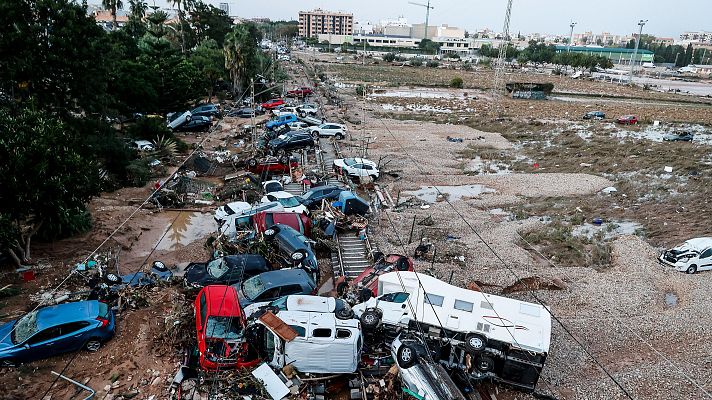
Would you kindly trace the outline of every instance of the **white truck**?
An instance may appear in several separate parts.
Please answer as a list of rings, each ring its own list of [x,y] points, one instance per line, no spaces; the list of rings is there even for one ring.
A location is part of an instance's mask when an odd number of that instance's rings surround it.
[[[434,343],[445,341],[449,344],[442,352],[440,362],[448,368],[467,370],[474,379],[490,378],[526,390],[534,390],[549,350],[551,335],[551,316],[544,306],[457,287],[432,277],[414,272],[403,271],[386,273],[379,277],[378,288],[379,296],[354,306],[353,310],[360,319],[365,331],[377,332],[381,329],[394,330],[410,329],[425,333],[428,340]]]

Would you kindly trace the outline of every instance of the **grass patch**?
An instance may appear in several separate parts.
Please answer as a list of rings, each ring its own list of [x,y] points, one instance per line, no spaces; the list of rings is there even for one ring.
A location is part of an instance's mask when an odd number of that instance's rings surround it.
[[[522,235],[524,239],[523,247],[538,255],[526,243],[532,245],[547,258],[552,260],[556,265],[568,267],[578,267],[585,266],[594,268],[601,271],[611,265],[611,245],[603,239],[602,234],[598,234],[591,239],[585,237],[572,235],[572,225],[559,221],[554,221],[541,228],[527,232]]]

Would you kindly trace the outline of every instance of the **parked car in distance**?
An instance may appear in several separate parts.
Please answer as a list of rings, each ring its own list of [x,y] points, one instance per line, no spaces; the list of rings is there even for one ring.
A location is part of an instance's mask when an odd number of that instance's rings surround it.
[[[94,300],[71,302],[37,309],[24,315],[18,319],[10,321],[0,326],[0,366],[6,367],[46,358],[63,353],[77,351],[83,348],[92,352],[97,351],[103,344],[114,336],[115,330],[115,319],[113,313],[107,304]]]
[[[313,187],[301,195],[298,199],[300,202],[310,210],[319,208],[323,200],[336,200],[341,192],[346,189],[332,185],[325,185],[323,186],[319,186]]]
[[[605,113],[601,111],[591,111],[586,113],[583,117],[583,119],[601,120],[605,119]]]
[[[200,288],[205,286],[219,284],[228,285],[241,282],[248,278],[271,270],[270,264],[263,256],[255,254],[240,254],[238,255],[230,255],[214,259],[204,263],[190,263],[185,270],[184,279],[186,287],[193,288]]]
[[[346,128],[344,125],[332,123],[327,123],[318,126],[309,128],[309,130],[313,136],[317,137],[335,137],[335,139],[340,140],[344,138],[346,134]]]
[[[619,117],[616,121],[618,124],[629,125],[637,124],[639,121],[638,122],[638,117],[634,115],[626,115]]]
[[[694,134],[690,132],[684,132],[676,133],[672,132],[674,133],[669,133],[664,135],[663,137],[663,141],[693,141],[694,137]]]
[[[345,175],[352,178],[370,177],[375,180],[379,177],[380,173],[375,162],[361,158],[346,158],[344,159],[335,159],[333,162],[334,171],[338,174]]]
[[[301,87],[296,89],[288,91],[287,94],[288,97],[304,97],[313,94],[313,90],[311,88],[307,87]]]
[[[264,113],[264,111],[259,108],[256,111],[252,108],[241,108],[243,109],[234,110],[230,110],[232,111],[226,113],[225,116],[231,117],[248,118],[252,117],[254,113],[254,115],[260,115]]]
[[[276,224],[283,224],[288,226],[300,233],[308,237],[311,236],[312,223],[310,218],[306,215],[302,213],[297,213],[281,211],[262,211],[254,215],[252,219],[256,234],[257,233],[263,233],[270,227]]]
[[[422,339],[412,334],[400,333],[391,344],[391,353],[399,368],[399,373],[403,386],[423,399],[440,399],[465,400],[460,390],[442,365],[436,361],[438,359],[434,355],[428,354],[428,348]]]
[[[205,132],[209,130],[212,125],[211,117],[201,116],[193,116],[190,121],[180,125],[172,130],[179,132]]]
[[[264,195],[261,200],[262,203],[273,202],[278,202],[284,207],[284,211],[298,213],[308,213],[308,209],[303,205],[301,204],[296,196],[290,193],[283,191],[275,191]]]
[[[314,116],[317,115],[319,110],[317,106],[312,104],[306,104],[306,103],[296,107],[297,109],[297,114],[301,117],[305,117],[308,115]]]
[[[286,125],[291,129],[289,130],[296,131],[301,130],[309,128],[310,125],[304,122],[299,121],[295,122],[292,122]]]
[[[130,147],[138,151],[153,151],[155,148],[153,143],[147,140],[135,140],[129,143]]]
[[[306,132],[296,131],[283,134],[274,139],[269,141],[268,146],[273,153],[280,154],[284,154],[290,151],[303,148],[314,147],[315,143],[312,135]]]
[[[268,156],[262,159],[251,158],[246,161],[247,170],[253,173],[263,175],[277,173],[289,173],[290,169],[299,168],[299,163],[294,159],[290,159],[290,157],[286,155],[280,157]]]
[[[191,109],[191,113],[194,117],[197,116],[204,116],[209,118],[211,117],[222,118],[222,112],[219,105],[213,104],[204,104],[206,105],[201,105],[192,110]]]
[[[248,326],[248,334],[252,343],[256,343],[261,358],[274,368],[282,368],[289,364],[302,373],[327,374],[349,374],[356,371],[360,361],[363,341],[358,319],[338,319],[335,313],[279,310],[276,315],[270,312],[265,313]],[[283,339],[285,334],[289,335],[290,340]]]
[[[250,304],[258,302],[269,302],[277,299],[283,296],[295,294],[314,294],[316,287],[310,276],[304,271],[300,269],[284,269],[261,273],[252,277],[239,284],[231,285],[237,289],[241,307],[244,309]]]
[[[276,98],[278,99],[273,99],[267,101],[259,105],[264,109],[267,110],[271,110],[275,108],[285,104],[284,100],[280,98]]]
[[[192,115],[190,111],[186,111],[182,113],[169,113],[167,116],[167,127],[172,130],[176,129],[179,126],[188,122],[192,119]]]
[[[239,302],[236,289],[232,286],[220,285],[210,285],[201,289],[194,302],[199,359],[200,366],[206,370],[211,370],[235,368],[251,368],[259,363],[256,352],[252,351],[245,340],[246,319]]]
[[[673,268],[678,271],[693,274],[699,271],[703,271],[712,269],[712,237],[701,237],[688,240],[680,245],[662,252],[658,259],[662,264]]]
[[[278,223],[267,228],[263,233],[265,239],[276,251],[275,255],[279,260],[283,267],[288,268],[296,267],[301,268],[308,272],[315,283],[319,283],[320,279],[320,273],[318,263],[314,252],[311,246],[311,241],[303,234],[288,225]]]

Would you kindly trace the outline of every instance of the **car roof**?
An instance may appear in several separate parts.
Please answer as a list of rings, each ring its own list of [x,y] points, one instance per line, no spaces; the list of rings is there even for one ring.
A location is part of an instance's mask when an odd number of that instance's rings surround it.
[[[290,198],[295,197],[294,195],[285,191],[277,191],[269,193],[266,195],[271,195],[277,198],[282,198],[282,199],[286,198]]]
[[[53,306],[45,307],[38,310],[37,315],[37,326],[39,330],[59,325],[87,319],[95,319],[99,314],[99,302],[94,299],[89,301],[85,301],[65,303]]]
[[[347,159],[352,160],[357,164],[367,164],[372,166],[376,166],[376,163],[370,160],[362,158],[349,158]]]
[[[236,289],[234,287],[226,285],[209,285],[200,290],[206,294],[207,302],[207,311],[208,315],[217,316],[238,316],[242,314]]]
[[[712,237],[701,237],[699,238],[695,238],[685,241],[682,245],[696,250],[701,251],[707,248],[712,247]]]
[[[289,311],[325,312],[333,312],[336,308],[336,298],[310,295],[288,295],[286,303],[286,309]]]
[[[314,192],[321,191],[327,189],[332,189],[330,190],[337,189],[341,189],[341,188],[335,185],[324,185],[320,186],[316,186],[311,188],[304,193]]]

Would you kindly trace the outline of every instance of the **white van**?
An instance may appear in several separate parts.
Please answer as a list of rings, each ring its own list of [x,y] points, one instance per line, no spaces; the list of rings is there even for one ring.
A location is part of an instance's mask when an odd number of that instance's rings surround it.
[[[275,368],[282,368],[287,365],[291,365],[301,373],[329,374],[354,373],[357,369],[361,356],[363,342],[358,319],[353,318],[345,320],[338,319],[334,313],[301,311],[280,311],[275,315],[269,310],[248,326],[248,335],[254,339],[260,358]]]
[[[676,247],[664,251],[659,257],[659,261],[664,265],[672,267],[678,271],[693,274],[699,271],[703,271],[712,269],[712,237],[702,237],[688,240]]]
[[[379,277],[378,288],[379,296],[353,307],[353,311],[360,319],[364,330],[376,330],[381,324],[386,328],[416,328],[423,331],[433,341],[447,337],[452,346],[443,363],[452,368],[462,368],[466,365],[461,361],[469,358],[479,371],[473,370],[470,374],[478,378],[484,373],[490,374],[495,379],[524,389],[533,390],[537,382],[549,350],[551,335],[551,317],[548,311],[541,305],[470,290],[454,286],[430,276],[407,271],[386,273]]]

